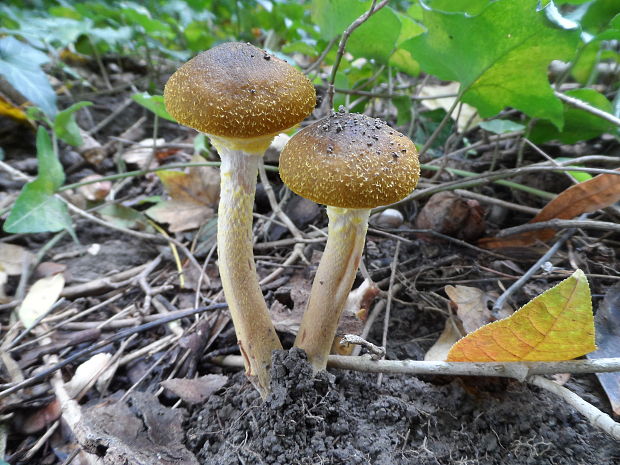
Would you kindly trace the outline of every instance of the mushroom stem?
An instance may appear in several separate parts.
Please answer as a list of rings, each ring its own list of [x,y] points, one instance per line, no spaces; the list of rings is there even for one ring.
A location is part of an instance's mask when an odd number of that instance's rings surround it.
[[[217,235],[219,268],[222,285],[232,318],[241,352],[244,359],[247,376],[265,399],[269,391],[269,373],[272,351],[282,347],[273,325],[258,281],[253,253],[252,232],[252,215],[259,162],[264,152],[250,153],[220,143],[212,138],[221,157],[221,190],[218,217],[218,231]]]
[[[343,309],[352,286],[360,263],[368,225],[369,209],[350,209],[327,206],[329,222],[327,243],[314,280],[308,305],[301,322],[295,345],[305,350],[315,371],[325,370],[328,357]]]

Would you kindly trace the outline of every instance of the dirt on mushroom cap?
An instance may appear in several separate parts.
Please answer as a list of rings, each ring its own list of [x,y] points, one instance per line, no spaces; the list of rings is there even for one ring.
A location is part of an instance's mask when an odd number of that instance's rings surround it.
[[[312,83],[299,71],[284,61],[248,43],[228,42],[201,53],[180,67],[170,78],[165,86],[164,97],[167,111],[181,123],[207,134],[223,137],[245,139],[275,134],[294,126],[307,117],[315,107],[316,95]]]
[[[335,111],[329,116],[300,131],[287,143],[280,156],[280,176],[290,189],[301,196],[322,204],[343,208],[371,208],[396,202],[407,196],[415,187],[419,178],[419,164],[417,150],[411,140],[388,126],[384,121],[363,115]]]

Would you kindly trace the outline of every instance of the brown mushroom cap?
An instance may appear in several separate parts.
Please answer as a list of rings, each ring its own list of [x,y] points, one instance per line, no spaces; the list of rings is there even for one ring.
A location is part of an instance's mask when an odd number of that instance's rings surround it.
[[[357,114],[338,112],[315,123],[298,132],[285,146],[280,156],[280,175],[285,184],[295,193],[318,203],[341,208],[372,208],[397,202],[407,196],[415,187],[419,178],[419,162],[416,147],[410,139],[391,128],[384,121]]]
[[[312,83],[299,71],[287,63],[248,43],[230,42],[215,47],[198,55],[180,67],[170,78],[165,86],[164,97],[167,110],[180,123],[208,134],[220,137],[246,139],[274,134],[295,126],[309,115],[315,106],[316,94]]]

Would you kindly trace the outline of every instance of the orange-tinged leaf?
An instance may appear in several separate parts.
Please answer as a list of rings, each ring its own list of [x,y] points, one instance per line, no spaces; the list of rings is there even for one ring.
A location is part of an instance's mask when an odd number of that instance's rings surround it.
[[[573,359],[595,350],[594,331],[594,324],[589,286],[586,277],[580,269],[571,276],[532,300],[508,318],[483,326],[457,342],[450,350],[447,361],[487,362],[525,361],[557,361]]]
[[[601,174],[589,180],[572,186],[551,200],[529,223],[543,222],[554,219],[571,219],[581,214],[595,211],[612,205],[620,200],[620,175],[608,174]],[[556,235],[556,229],[542,229],[500,238],[484,238],[479,241],[479,245],[488,248],[511,247],[526,247],[538,241],[547,241]]]

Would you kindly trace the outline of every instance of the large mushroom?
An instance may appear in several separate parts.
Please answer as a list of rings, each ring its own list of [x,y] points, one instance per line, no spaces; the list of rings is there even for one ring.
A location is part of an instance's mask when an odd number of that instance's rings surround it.
[[[305,350],[315,371],[325,369],[329,353],[342,311],[356,275],[363,249],[370,210],[375,207],[393,203],[407,196],[416,186],[419,176],[419,165],[416,147],[409,138],[391,128],[381,120],[358,114],[337,112],[305,128],[292,137],[280,155],[280,175],[284,183],[294,192],[313,201],[326,205],[329,220],[327,244],[313,283],[310,298],[294,345]]]
[[[273,326],[257,278],[252,247],[252,217],[258,164],[275,135],[297,125],[310,114],[315,106],[316,95],[313,85],[303,74],[284,61],[250,44],[232,42],[222,44],[198,55],[180,67],[170,78],[165,86],[164,97],[166,108],[179,122],[206,134],[221,157],[221,194],[218,223],[218,260],[223,290],[229,307],[248,377],[264,397],[269,389],[269,371],[272,351],[282,347]]]

